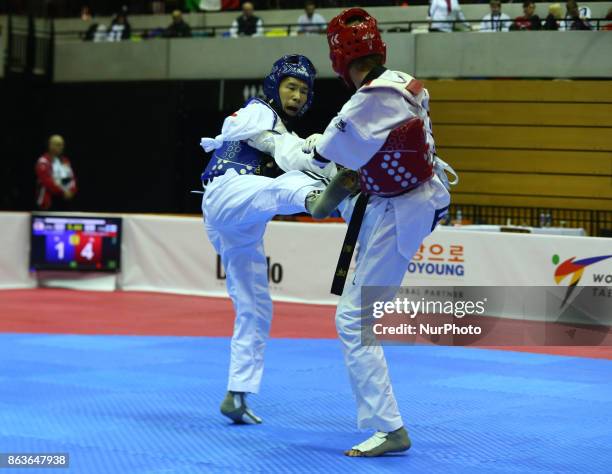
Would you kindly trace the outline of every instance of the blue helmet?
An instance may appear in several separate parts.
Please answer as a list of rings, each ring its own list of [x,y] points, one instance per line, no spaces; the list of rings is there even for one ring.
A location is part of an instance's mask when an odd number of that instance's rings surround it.
[[[264,92],[267,98],[272,100],[276,105],[281,106],[281,102],[279,94],[279,87],[283,78],[288,77],[292,77],[304,81],[308,86],[308,94],[306,102],[300,111],[297,115],[300,116],[304,114],[311,105],[314,95],[314,82],[316,74],[316,69],[310,60],[306,56],[295,54],[283,56],[275,62],[269,75],[264,78]]]

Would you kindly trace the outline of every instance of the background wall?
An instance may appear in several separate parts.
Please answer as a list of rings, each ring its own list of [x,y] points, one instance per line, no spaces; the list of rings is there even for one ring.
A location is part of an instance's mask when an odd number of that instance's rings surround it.
[[[3,174],[6,178],[0,201],[2,209],[31,209],[34,197],[34,161],[44,150],[46,137],[52,133],[61,133],[67,138],[67,155],[72,158],[80,183],[77,208],[92,211],[159,212],[199,213],[199,198],[188,191],[200,188],[199,177],[207,158],[198,145],[200,137],[216,134],[225,116],[239,108],[244,101],[243,88],[258,85],[260,81],[254,80],[83,83],[46,85],[14,84],[10,94],[0,87],[0,97],[14,113],[0,115],[4,136]],[[612,210],[612,81],[540,81],[492,80],[470,81],[430,80],[425,82],[432,96],[431,109],[435,135],[440,155],[456,167],[462,176],[454,195],[454,203]],[[316,98],[312,109],[297,126],[296,130],[302,137],[322,130],[348,97],[348,92],[340,80],[319,80],[316,85]]]
[[[264,77],[269,71],[271,62],[289,52],[307,55],[315,64],[320,78],[336,78],[331,68],[326,39],[322,36],[281,38],[203,38],[113,43],[60,43],[56,44],[55,78],[57,82],[178,79],[232,79]],[[415,35],[387,35],[388,46],[394,52],[389,57],[389,66],[413,71],[415,67]]]
[[[536,32],[510,32],[501,34],[479,33],[428,34],[416,35],[415,60],[417,77],[428,78],[469,78],[484,77],[555,78],[612,78],[612,36],[606,31],[574,31],[568,32],[538,31]]]
[[[477,204],[584,209],[612,210],[612,83],[608,81],[500,81],[427,81],[426,85],[432,97],[431,112],[439,154],[460,170],[461,180],[452,196],[456,204]]]
[[[429,34],[387,33],[384,38],[388,45],[388,65],[424,78],[452,77],[457,78],[497,77],[576,78],[612,78],[612,35],[605,31],[543,32],[512,32],[500,34],[478,33]],[[59,42],[56,46],[55,63],[55,81],[62,82],[120,80],[201,79],[230,79],[264,77],[272,59],[291,52],[306,54],[318,69],[320,78],[335,78],[330,65],[325,37],[321,36],[277,38],[201,38],[112,43]]]

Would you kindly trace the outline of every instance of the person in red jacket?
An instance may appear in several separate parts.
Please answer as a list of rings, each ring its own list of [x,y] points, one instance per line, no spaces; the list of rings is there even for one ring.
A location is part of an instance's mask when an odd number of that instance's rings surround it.
[[[48,145],[48,151],[41,156],[36,162],[35,171],[37,178],[37,189],[36,204],[39,209],[48,210],[69,210],[71,201],[74,197],[77,191],[76,178],[71,165],[67,157],[63,155],[64,147],[64,138],[58,135],[54,135],[49,138]]]
[[[537,30],[541,30],[541,21],[538,15],[535,15],[536,6],[533,0],[525,0],[523,3],[523,16],[519,16],[515,18],[513,25],[510,26],[510,30],[516,31]]]

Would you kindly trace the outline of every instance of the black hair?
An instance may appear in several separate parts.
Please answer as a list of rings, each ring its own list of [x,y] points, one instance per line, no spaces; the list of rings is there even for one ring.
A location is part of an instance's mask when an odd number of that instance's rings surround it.
[[[356,59],[352,61],[350,65],[360,71],[368,71],[376,67],[382,66],[384,63],[384,59],[382,55],[378,54],[371,54],[373,55],[364,56]]]

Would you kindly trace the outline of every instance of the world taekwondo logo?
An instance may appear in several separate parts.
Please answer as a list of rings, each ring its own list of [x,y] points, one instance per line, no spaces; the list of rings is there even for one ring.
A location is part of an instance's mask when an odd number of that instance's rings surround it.
[[[587,258],[576,260],[575,256],[560,263],[560,255],[554,255],[552,259],[553,264],[557,265],[554,275],[555,281],[558,285],[569,276],[569,282],[567,291],[561,306],[563,308],[571,295],[583,276],[585,268],[589,266],[610,258],[612,258],[612,255],[607,255]],[[612,275],[594,274],[593,279],[594,283],[612,282]]]

